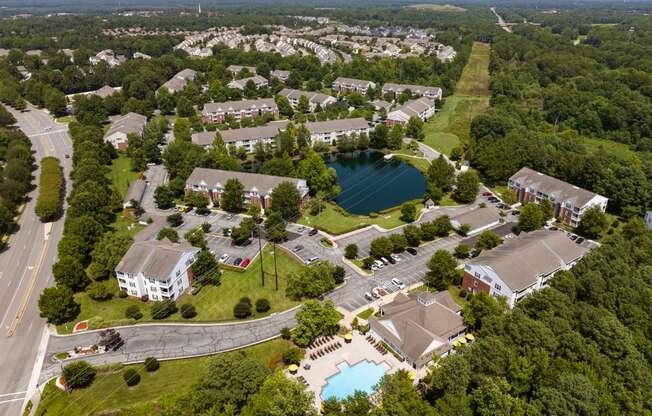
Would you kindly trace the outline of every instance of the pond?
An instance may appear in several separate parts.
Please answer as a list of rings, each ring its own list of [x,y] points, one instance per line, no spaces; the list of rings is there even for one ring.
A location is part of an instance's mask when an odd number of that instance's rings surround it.
[[[353,154],[338,154],[328,165],[337,171],[341,192],[335,199],[336,203],[347,211],[353,214],[364,215],[397,206],[407,201],[422,197],[426,190],[427,185],[424,176],[414,167],[397,159],[385,160],[383,153],[376,151],[366,151]]]

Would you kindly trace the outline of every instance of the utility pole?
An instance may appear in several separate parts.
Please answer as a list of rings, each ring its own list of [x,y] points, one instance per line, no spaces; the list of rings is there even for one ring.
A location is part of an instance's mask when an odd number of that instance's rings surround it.
[[[257,224],[258,234],[259,249],[259,253],[261,260],[261,274],[262,286],[264,287],[265,283],[264,268],[264,262],[262,248],[261,237],[261,233],[260,224]]]
[[[275,250],[276,244],[277,243],[273,242],[273,251],[274,263],[275,283],[275,290],[278,290],[278,282],[277,263],[276,252]]]

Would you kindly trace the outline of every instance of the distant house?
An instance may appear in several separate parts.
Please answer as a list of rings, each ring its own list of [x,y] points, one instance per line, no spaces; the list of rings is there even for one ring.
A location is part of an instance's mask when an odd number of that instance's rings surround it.
[[[246,69],[253,75],[257,74],[257,71],[255,67],[249,66],[234,65],[230,65],[226,68],[231,74],[234,78],[244,69]]]
[[[286,70],[272,70],[270,74],[271,77],[274,77],[283,82],[286,82],[290,75],[290,71]]]
[[[431,209],[435,208],[436,205],[433,200],[429,198],[429,199],[425,201],[424,205],[426,209]]]
[[[128,135],[130,134],[143,135],[144,128],[147,121],[147,117],[136,113],[130,112],[123,116],[115,118],[109,129],[104,136],[104,140],[112,144],[117,149],[122,150],[128,148]]]
[[[384,100],[372,100],[374,101],[370,101],[370,104],[374,106],[375,111],[379,111],[383,108],[387,114],[391,109],[392,105],[391,103]]]
[[[608,198],[536,171],[527,167],[523,167],[508,180],[508,188],[513,191],[518,201],[524,203],[539,203],[544,199],[550,200],[553,207],[553,215],[564,223],[576,228],[583,214],[588,208],[596,206],[605,212],[608,202]]]
[[[126,57],[123,55],[115,55],[114,51],[110,49],[106,49],[101,51],[94,56],[89,57],[89,61],[92,65],[96,65],[100,62],[103,61],[107,63],[111,67],[118,66],[126,61]]]
[[[147,59],[145,60],[151,59],[151,56],[140,52],[136,52],[133,54],[133,58],[136,59]]]
[[[417,99],[408,101],[401,106],[391,111],[387,115],[386,124],[391,127],[397,124],[406,125],[411,117],[417,117],[422,120],[426,121],[435,114],[435,101],[425,97],[422,97]]]
[[[467,225],[470,228],[466,235],[471,235],[476,234],[491,228],[499,224],[500,222],[500,215],[491,207],[480,207],[467,212],[452,218],[451,220],[451,224],[454,229],[459,230],[463,225]]]
[[[201,168],[195,168],[186,182],[186,192],[200,192],[204,194],[208,197],[211,204],[218,205],[224,190],[226,183],[229,179],[237,179],[243,184],[245,203],[252,204],[268,210],[271,206],[271,196],[273,189],[284,182],[289,182],[294,184],[298,189],[301,199],[301,207],[305,206],[309,200],[309,189],[305,180],[303,179],[257,174],[253,173]]]
[[[339,77],[333,82],[332,86],[333,90],[340,92],[356,92],[365,95],[370,88],[375,88],[376,84],[371,81],[349,78]]]
[[[517,237],[506,241],[501,245],[493,249],[483,252],[477,257],[471,260],[465,265],[462,286],[471,292],[484,292],[496,297],[502,296],[506,298],[508,306],[512,307],[523,298],[534,291],[545,287],[552,276],[560,270],[567,270],[587,253],[588,249],[571,241],[564,231],[537,230],[530,233],[522,233]]]
[[[107,85],[105,85],[99,89],[94,92],[93,94],[98,96],[101,98],[105,98],[113,95],[118,92],[118,89],[112,87]],[[117,88],[121,89],[121,86]]]
[[[268,80],[263,77],[258,75],[253,75],[255,76],[239,79],[237,79],[230,82],[227,85],[229,88],[238,89],[242,91],[245,89],[246,85],[249,81],[253,82],[257,90],[263,88],[267,87],[269,85]]]
[[[195,80],[197,74],[195,70],[189,69],[184,69],[176,74],[169,80],[164,83],[161,87],[167,89],[167,91],[173,94],[181,91],[187,86],[188,82],[191,82]]]
[[[202,113],[202,117],[205,122],[212,123],[220,123],[224,121],[227,116],[231,116],[236,120],[249,117],[256,117],[268,113],[276,117],[278,116],[278,108],[273,98],[263,98],[261,99],[251,100],[229,101],[221,103],[209,103],[205,104]]]
[[[293,108],[296,108],[299,103],[300,97],[304,95],[307,99],[309,104],[309,111],[315,111],[316,107],[324,108],[337,102],[336,98],[322,93],[316,92],[305,91],[287,88],[283,88],[279,93],[279,95],[286,97]]]
[[[383,96],[388,93],[392,93],[396,95],[399,95],[405,91],[409,90],[413,96],[421,96],[429,98],[433,100],[441,100],[442,96],[442,89],[439,87],[424,86],[420,85],[404,84],[385,83],[382,88],[382,92]]]
[[[160,241],[156,240],[134,242],[115,269],[120,289],[126,291],[129,295],[139,297],[147,296],[151,300],[157,301],[168,300],[176,300],[180,295],[191,287],[193,276],[191,266],[200,250],[185,242],[173,243],[166,239]]]
[[[433,355],[443,356],[448,354],[453,348],[453,343],[458,339],[465,336],[466,328],[461,313],[461,307],[455,302],[447,291],[437,293],[425,292],[414,292],[407,294],[399,293],[392,302],[380,307],[380,317],[373,316],[369,318],[370,332],[388,344],[394,351],[400,355],[414,368],[421,368],[433,360]]]

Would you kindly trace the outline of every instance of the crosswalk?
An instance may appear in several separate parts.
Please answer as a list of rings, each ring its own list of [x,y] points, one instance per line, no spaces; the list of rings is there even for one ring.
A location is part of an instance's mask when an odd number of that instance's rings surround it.
[[[0,406],[5,404],[12,403],[25,400],[26,391],[19,391],[21,392],[16,392],[10,393],[0,394]],[[1,410],[3,408],[1,407],[0,407]],[[0,411],[1,414],[3,412],[1,411]]]

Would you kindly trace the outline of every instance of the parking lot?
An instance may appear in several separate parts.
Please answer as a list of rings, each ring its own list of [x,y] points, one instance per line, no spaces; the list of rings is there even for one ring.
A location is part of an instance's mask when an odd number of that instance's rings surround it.
[[[208,248],[218,260],[223,254],[227,254],[229,257],[224,263],[229,265],[233,265],[237,258],[243,260],[247,258],[251,260],[255,257],[259,249],[258,240],[252,240],[250,244],[243,246],[236,246],[231,244],[232,240],[229,238],[214,234],[210,234],[206,236]],[[267,243],[263,241],[263,245]]]

